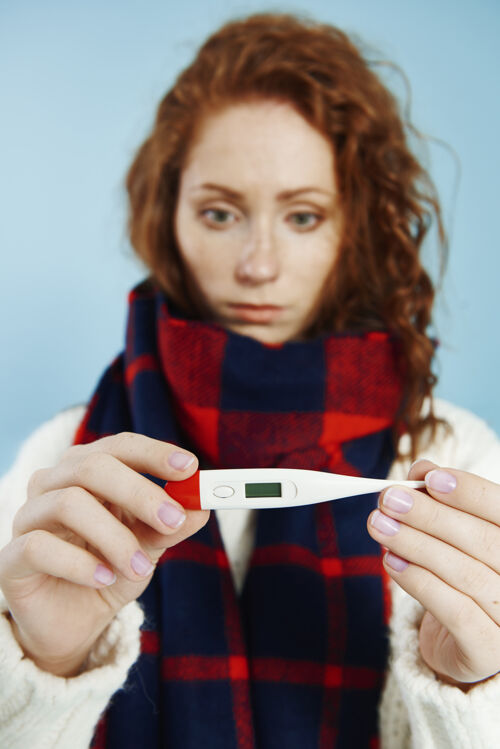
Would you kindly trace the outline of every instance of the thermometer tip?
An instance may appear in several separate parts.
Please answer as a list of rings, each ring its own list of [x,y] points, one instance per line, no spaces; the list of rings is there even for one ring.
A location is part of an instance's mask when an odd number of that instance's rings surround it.
[[[200,491],[200,473],[198,469],[191,477],[181,481],[168,481],[165,485],[165,490],[169,496],[180,504],[186,509],[197,510],[201,510]]]

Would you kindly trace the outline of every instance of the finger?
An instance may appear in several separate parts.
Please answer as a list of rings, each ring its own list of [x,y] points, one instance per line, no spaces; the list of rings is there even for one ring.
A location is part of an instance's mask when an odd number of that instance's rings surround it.
[[[455,507],[474,516],[479,517],[500,526],[500,485],[470,473],[448,468],[434,468],[425,475],[426,488],[429,494],[444,503]]]
[[[0,551],[0,581],[5,592],[15,580],[19,581],[34,574],[43,574],[63,579],[69,582],[94,588],[102,588],[113,584],[117,576],[94,555],[85,549],[78,547],[42,530],[36,530],[15,539]]]
[[[69,487],[44,494],[35,501],[24,504],[14,518],[13,530],[15,538],[37,530],[42,530],[59,535],[62,531],[70,531],[98,551],[111,567],[133,582],[143,578],[153,571],[154,565],[132,531],[122,523],[87,491],[79,487]]]
[[[469,597],[498,625],[500,625],[500,576],[489,567],[446,543],[412,527],[397,521],[376,510],[369,517],[369,531],[371,536],[398,556],[429,571],[449,586]]]
[[[188,510],[186,513],[186,521],[182,524],[177,532],[167,536],[159,533],[139,520],[131,524],[131,529],[134,534],[149,557],[155,564],[166,551],[197,532],[205,525],[209,518],[210,514],[210,510]]]
[[[130,432],[122,432],[99,439],[89,444],[72,446],[66,452],[64,458],[67,459],[96,452],[106,452],[136,471],[168,480],[182,480],[192,475],[197,468],[198,464],[197,458],[194,454],[175,445],[143,435]]]
[[[112,456],[136,472],[148,474],[163,479],[178,481],[189,477],[198,469],[198,461],[195,455],[174,445],[139,434],[128,432],[121,433],[102,438],[86,445],[75,445],[69,448],[64,454],[61,463],[68,463],[72,465],[85,465],[85,459],[94,454],[104,453]],[[57,467],[35,471],[28,482],[27,495],[29,500],[45,491],[54,489],[52,474]]]
[[[500,528],[494,524],[442,503],[422,492],[395,485],[383,491],[379,498],[379,507],[387,515],[443,541],[492,568],[500,576]]]
[[[499,669],[491,665],[500,662],[498,635],[498,627],[468,596],[450,586],[430,571],[414,564],[405,565],[403,560],[395,558],[390,551],[384,556],[383,563],[388,574],[410,595],[421,603],[449,632],[456,641],[456,653],[460,654],[462,665],[458,662],[445,664],[444,660],[446,656],[443,652],[443,662],[441,670],[459,681],[476,681],[486,678]],[[471,643],[476,645],[478,641],[484,643],[484,647],[471,649]]]
[[[419,459],[412,464],[409,470],[408,475],[408,480],[423,480],[426,474],[433,469],[439,467],[434,463],[427,459]]]
[[[63,461],[53,468],[39,470],[37,474],[38,495],[59,489],[74,486],[83,488],[98,498],[132,514],[160,533],[169,534],[175,532],[186,519],[186,513],[180,504],[169,498],[164,489],[131,468],[109,453],[96,452],[80,453],[75,459]]]

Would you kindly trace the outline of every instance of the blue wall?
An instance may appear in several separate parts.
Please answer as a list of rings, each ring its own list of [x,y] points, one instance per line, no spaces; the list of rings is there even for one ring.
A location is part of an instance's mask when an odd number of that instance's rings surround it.
[[[103,368],[122,346],[127,291],[144,273],[133,257],[126,240],[123,178],[132,157],[151,124],[156,104],[207,35],[230,17],[257,10],[303,11],[307,4],[187,0],[173,3],[156,0],[116,0],[69,3],[59,0],[0,2],[0,245],[2,253],[0,351],[0,472],[10,464],[20,443],[34,427],[63,407],[87,400]],[[497,326],[500,265],[496,227],[500,186],[498,76],[500,65],[500,6],[496,0],[453,0],[403,2],[399,0],[307,0],[309,14],[355,32],[404,69],[411,83],[411,110],[414,123],[422,131],[446,142],[459,156],[461,177],[451,151],[430,142],[423,152],[441,194],[452,245],[446,286],[436,309],[437,331],[442,342],[438,363],[440,378],[438,394],[475,411],[500,432],[500,406],[496,391],[500,361]],[[391,78],[401,95],[405,87]]]

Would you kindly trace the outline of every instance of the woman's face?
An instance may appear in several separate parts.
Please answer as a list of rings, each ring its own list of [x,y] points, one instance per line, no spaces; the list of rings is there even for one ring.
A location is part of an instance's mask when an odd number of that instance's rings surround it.
[[[298,338],[318,298],[336,257],[342,221],[338,210],[333,149],[328,141],[288,104],[269,101],[234,104],[205,119],[190,150],[181,177],[175,216],[175,233],[181,255],[210,308],[216,321],[229,330],[252,337],[264,343],[276,344]]]

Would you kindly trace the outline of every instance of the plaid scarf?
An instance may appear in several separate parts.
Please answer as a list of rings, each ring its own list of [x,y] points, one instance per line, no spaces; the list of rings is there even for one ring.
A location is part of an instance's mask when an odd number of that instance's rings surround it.
[[[235,590],[215,513],[198,533],[167,551],[139,602],[145,611],[140,658],[130,671],[126,685],[113,696],[91,742],[94,749],[322,749],[378,747],[377,710],[387,658],[388,597],[379,547],[366,533],[366,518],[377,502],[374,494],[309,506],[258,511],[255,545],[241,595]],[[205,468],[246,467],[293,467],[385,478],[394,456],[391,433],[402,396],[396,343],[386,333],[336,334],[274,347],[225,330],[216,324],[186,319],[147,280],[130,292],[126,347],[103,374],[74,442],[83,443],[128,429],[193,450]]]

